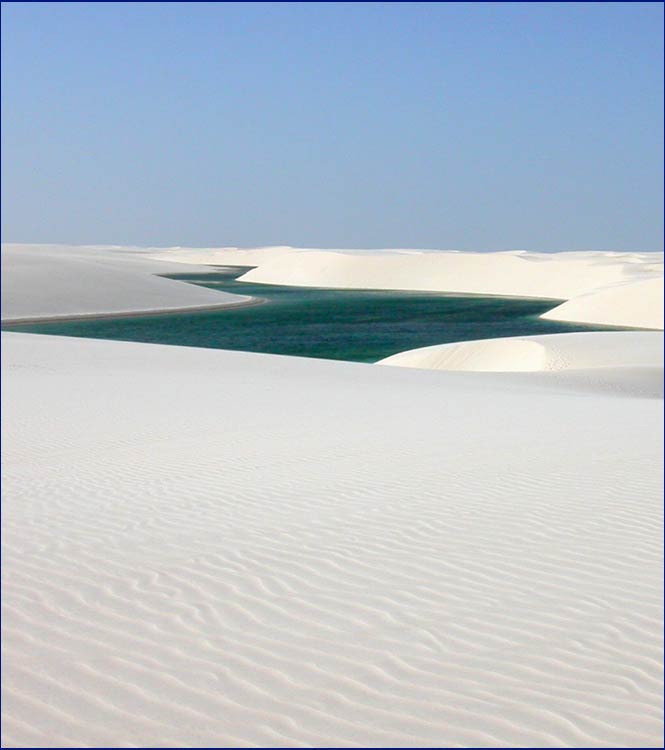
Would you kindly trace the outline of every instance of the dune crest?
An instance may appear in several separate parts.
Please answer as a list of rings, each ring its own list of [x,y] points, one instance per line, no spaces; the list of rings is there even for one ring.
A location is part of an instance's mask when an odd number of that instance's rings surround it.
[[[590,332],[503,338],[469,341],[426,347],[404,351],[381,360],[376,364],[397,367],[483,373],[529,373],[532,384],[540,382],[548,387],[554,384],[575,389],[656,398],[663,397],[663,335],[658,332],[622,332]]]
[[[656,332],[620,332],[580,332],[467,341],[413,349],[390,356],[377,363],[395,366],[445,370],[495,372],[522,372],[555,371],[608,367],[661,366],[663,361],[663,335]]]
[[[663,329],[664,315],[664,285],[662,277],[618,284],[596,290],[574,298],[541,315],[544,319],[644,328]]]

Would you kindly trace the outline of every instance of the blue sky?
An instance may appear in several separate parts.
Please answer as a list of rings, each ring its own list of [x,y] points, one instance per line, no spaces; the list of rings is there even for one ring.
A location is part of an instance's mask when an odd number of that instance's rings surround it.
[[[477,250],[530,249],[546,251],[578,249],[662,250],[663,221],[663,4],[655,3],[19,3],[2,3],[2,236],[4,241],[176,245],[243,245],[284,244],[325,247],[415,247]]]

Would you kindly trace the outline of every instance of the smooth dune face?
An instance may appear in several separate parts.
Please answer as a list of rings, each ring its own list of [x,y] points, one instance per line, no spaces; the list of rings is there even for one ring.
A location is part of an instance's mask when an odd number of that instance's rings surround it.
[[[308,251],[281,255],[264,263],[241,278],[251,282],[279,283],[306,286],[333,286],[343,288],[411,289],[450,292],[567,299],[599,286],[640,277],[645,272],[639,260],[644,260],[644,265],[652,266],[653,259],[649,254],[624,256],[602,253],[561,253],[548,255],[531,253],[472,253],[438,252],[406,254],[394,253],[376,253],[372,254]]]
[[[663,277],[609,286],[572,299],[542,315],[543,318],[562,321],[568,321],[662,329],[664,310],[664,292]]]
[[[659,332],[621,332],[574,333],[489,339],[426,347],[402,352],[386,358],[376,364],[392,366],[453,371],[498,372],[545,372],[594,371],[593,376],[598,377],[598,371],[603,369],[605,378],[610,379],[614,374],[622,383],[627,369],[650,370],[654,384],[662,384],[663,366],[663,335]]]
[[[195,308],[248,302],[248,297],[228,294],[164,278],[157,275],[185,271],[183,267],[150,259],[145,251],[139,248],[77,247],[50,245],[2,245],[2,321],[74,316],[114,314]]]
[[[662,405],[649,399],[576,387],[561,373],[446,373],[231,352],[3,333],[4,649],[3,746],[431,746],[642,747],[662,744]]]
[[[538,341],[538,337],[514,337],[482,340],[432,346],[404,351],[381,360],[377,364],[394,366],[459,371],[512,372],[537,372],[545,369],[547,357],[546,348]]]

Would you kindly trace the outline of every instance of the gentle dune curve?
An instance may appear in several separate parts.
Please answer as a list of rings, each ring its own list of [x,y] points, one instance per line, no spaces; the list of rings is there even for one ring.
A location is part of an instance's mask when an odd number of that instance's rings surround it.
[[[164,746],[638,747],[662,745],[662,408],[649,399],[559,389],[561,372],[537,383],[538,373],[467,373],[426,371],[233,352],[7,333],[2,335],[4,607],[3,746]]]
[[[402,367],[458,371],[502,372],[537,372],[546,369],[547,349],[538,339],[545,337],[518,337],[489,339],[430,346],[404,351],[381,360],[375,364]]]
[[[233,304],[247,304],[253,302],[251,297],[225,293],[165,278],[157,275],[190,271],[201,272],[200,266],[185,266],[151,259],[148,252],[139,248],[119,248],[95,246],[76,247],[52,245],[20,245],[2,244],[2,322],[12,322],[57,318],[133,314],[217,307]]]
[[[644,271],[640,260],[650,267],[654,261],[648,254],[633,254],[622,256],[606,253],[558,253],[554,254],[518,253],[460,253],[456,252],[402,253],[338,253],[326,251],[302,251],[282,254],[261,264],[239,279],[255,282],[347,288],[397,289],[567,299],[599,286],[640,276]]]
[[[554,371],[608,367],[663,367],[663,335],[658,332],[622,332],[589,332],[488,339],[425,347],[399,353],[381,360],[378,364],[429,369],[496,372],[523,372]]]
[[[545,319],[647,328],[663,329],[664,321],[664,290],[663,277],[620,284],[588,293],[572,299],[541,315]]]
[[[425,347],[399,353],[378,361],[378,365],[424,369],[467,372],[530,373],[533,382],[550,382],[552,378],[533,380],[533,374],[554,375],[559,386],[566,384],[578,389],[585,386],[594,390],[663,398],[663,335],[659,332],[623,332],[591,332],[488,339]]]

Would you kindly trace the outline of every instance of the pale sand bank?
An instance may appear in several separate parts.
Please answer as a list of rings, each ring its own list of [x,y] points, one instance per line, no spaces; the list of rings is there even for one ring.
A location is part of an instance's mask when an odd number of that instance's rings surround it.
[[[561,373],[465,373],[425,371],[232,352],[3,333],[4,649],[4,746],[514,746],[633,747],[662,745],[662,407],[648,398],[572,389]]]
[[[663,276],[636,282],[621,283],[596,290],[572,299],[554,309],[544,313],[541,317],[552,320],[582,322],[597,324],[628,326],[659,329],[663,329],[664,297]]]
[[[559,384],[562,377],[578,386],[584,382],[601,390],[619,390],[630,393],[663,397],[663,335],[659,332],[625,332],[621,331],[559,334],[478,340],[420,348],[399,353],[381,360],[378,364],[403,367],[471,372],[514,372],[557,374]]]
[[[251,297],[225,293],[162,277],[157,275],[189,271],[202,272],[200,266],[186,266],[153,260],[148,257],[148,252],[139,248],[77,247],[50,245],[18,245],[4,244],[2,248],[2,322],[14,322],[44,319],[95,317],[138,313],[142,314],[189,309],[210,309],[232,304],[247,304]]]

